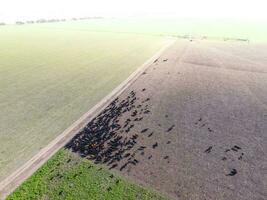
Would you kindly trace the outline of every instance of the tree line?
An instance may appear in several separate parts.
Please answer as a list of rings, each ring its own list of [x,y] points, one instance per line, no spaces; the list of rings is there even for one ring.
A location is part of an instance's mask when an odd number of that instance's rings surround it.
[[[66,19],[39,19],[35,21],[34,20],[22,21],[16,21],[15,24],[18,25],[30,24],[39,23],[47,23],[60,22],[64,22],[68,20]],[[104,17],[82,17],[78,18],[72,18],[69,20],[74,21],[81,20],[96,19],[101,19]],[[0,26],[3,26],[7,24],[3,22],[0,22]]]

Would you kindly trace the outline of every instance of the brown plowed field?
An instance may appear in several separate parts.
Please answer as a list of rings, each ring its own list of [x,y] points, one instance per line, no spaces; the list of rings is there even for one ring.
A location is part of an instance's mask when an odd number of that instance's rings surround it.
[[[211,200],[219,199],[236,200],[260,200],[267,199],[267,72],[267,63],[266,54],[267,46],[242,43],[212,42],[196,41],[191,42],[179,41],[165,53],[165,54],[155,61],[145,73],[96,118],[87,125],[66,147],[79,154],[98,163],[106,164],[111,169],[116,170],[142,184],[150,186],[174,199]]]

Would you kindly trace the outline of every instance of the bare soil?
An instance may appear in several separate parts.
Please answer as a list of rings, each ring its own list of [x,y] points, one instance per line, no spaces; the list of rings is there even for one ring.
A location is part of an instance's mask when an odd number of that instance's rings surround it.
[[[174,199],[214,200],[225,199],[260,200],[267,199],[267,134],[267,60],[263,50],[257,51],[258,46],[249,44],[193,41],[194,42],[179,41],[163,55],[158,59],[121,95],[115,100],[97,117],[90,122],[66,147],[95,162],[107,165],[111,169],[118,171],[142,184],[150,186]],[[267,45],[260,47],[267,49]],[[258,51],[259,55],[253,55]]]

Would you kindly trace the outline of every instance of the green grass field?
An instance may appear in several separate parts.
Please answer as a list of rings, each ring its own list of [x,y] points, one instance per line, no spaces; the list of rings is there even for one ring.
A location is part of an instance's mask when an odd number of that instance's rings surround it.
[[[0,180],[7,176],[33,156],[43,147],[79,118],[120,83],[163,46],[165,39],[160,37],[131,34],[105,33],[98,33],[81,30],[74,26],[72,30],[56,29],[57,25],[53,23],[53,27],[44,27],[40,25],[10,26],[1,27],[0,34],[0,112],[1,119],[0,128]]]
[[[163,200],[164,198],[152,190],[141,187],[136,185],[114,173],[109,171],[101,166],[92,164],[89,160],[82,159],[77,155],[66,150],[60,150],[56,155],[49,160],[46,164],[24,183],[11,195],[6,200],[22,200],[53,199],[53,200],[60,199],[79,199],[102,200],[114,200],[112,199],[121,200],[134,200],[138,199],[149,200]]]

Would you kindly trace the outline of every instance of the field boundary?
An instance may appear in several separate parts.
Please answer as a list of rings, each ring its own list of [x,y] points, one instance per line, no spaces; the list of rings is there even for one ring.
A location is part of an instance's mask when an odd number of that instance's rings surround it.
[[[95,117],[118,96],[126,90],[131,84],[135,82],[140,75],[157,59],[161,56],[163,52],[171,46],[177,40],[172,37],[168,37],[165,45],[143,64],[124,81],[118,86],[109,94],[105,97],[87,112],[80,118],[64,131],[45,147],[41,150],[27,162],[17,170],[10,175],[1,182],[0,183],[0,200],[4,199],[11,193],[29,177],[35,172],[50,158],[61,148],[65,146],[69,140],[75,136],[81,129]]]

